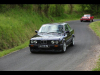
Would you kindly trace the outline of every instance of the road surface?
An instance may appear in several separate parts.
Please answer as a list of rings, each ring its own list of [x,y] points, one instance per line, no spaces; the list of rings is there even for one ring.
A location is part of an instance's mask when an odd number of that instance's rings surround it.
[[[35,54],[30,53],[29,48],[29,47],[22,49],[18,51],[12,53],[1,58],[0,59],[0,71],[73,71],[88,70],[86,69],[92,65],[86,63],[88,62],[86,61],[90,60],[90,59],[95,57],[94,55],[94,51],[96,46],[99,46],[100,42],[98,38],[92,31],[88,26],[90,22],[81,22],[78,20],[74,20],[76,21],[70,21],[66,22],[73,28],[74,28],[75,32],[75,46],[71,47],[68,47],[66,52],[64,53],[53,53],[49,52],[51,53],[46,52],[45,54],[45,52],[39,53],[33,53]],[[94,21],[96,21],[100,20],[100,19],[94,19]]]

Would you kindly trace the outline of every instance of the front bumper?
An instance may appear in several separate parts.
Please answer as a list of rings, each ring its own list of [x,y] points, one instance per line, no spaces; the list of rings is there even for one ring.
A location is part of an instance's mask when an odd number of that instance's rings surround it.
[[[29,44],[30,50],[30,51],[37,52],[42,51],[46,51],[57,52],[61,52],[62,50],[63,45],[61,44],[49,44],[49,46],[48,44],[49,48],[39,48],[39,45],[31,44]],[[56,45],[56,46],[55,47],[55,45]]]
[[[90,19],[82,18],[84,19],[80,19],[80,21],[90,21]]]

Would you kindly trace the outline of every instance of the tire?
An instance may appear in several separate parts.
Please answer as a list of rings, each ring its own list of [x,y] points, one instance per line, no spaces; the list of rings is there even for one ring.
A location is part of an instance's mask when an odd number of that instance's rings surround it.
[[[33,53],[35,52],[30,50],[31,53]]]
[[[71,46],[74,46],[75,42],[74,44],[74,36],[72,39]]]
[[[79,20],[82,22],[84,20]]]
[[[93,18],[92,21],[93,23]]]
[[[88,22],[93,22],[90,18],[90,21]]]
[[[66,52],[66,48],[67,46],[65,42],[63,42],[62,53],[65,53]]]
[[[31,48],[30,47],[30,52],[32,53],[36,53],[40,51],[35,51]]]

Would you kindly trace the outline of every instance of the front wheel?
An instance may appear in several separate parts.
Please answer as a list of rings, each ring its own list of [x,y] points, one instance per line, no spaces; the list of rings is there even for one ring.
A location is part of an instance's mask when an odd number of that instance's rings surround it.
[[[91,18],[89,22],[93,22],[93,20]]]
[[[71,46],[74,46],[74,36],[71,42]]]
[[[79,20],[82,22],[84,20]]]
[[[40,51],[34,51],[34,49],[30,48],[30,52],[32,53],[36,53]]]
[[[66,52],[66,46],[67,48],[65,41],[63,44],[62,51],[63,53]]]
[[[31,48],[30,51],[31,53],[35,53],[34,52]]]

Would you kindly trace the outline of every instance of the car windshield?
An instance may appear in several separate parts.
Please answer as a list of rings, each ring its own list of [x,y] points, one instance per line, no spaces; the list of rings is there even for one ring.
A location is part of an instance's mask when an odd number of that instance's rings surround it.
[[[90,17],[90,15],[84,15],[84,17]]]
[[[39,33],[44,33],[42,32],[47,33],[56,33],[54,32],[60,33],[58,32],[62,33],[63,31],[63,26],[61,25],[44,25],[39,29]]]

